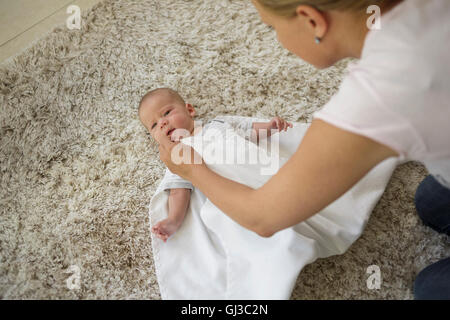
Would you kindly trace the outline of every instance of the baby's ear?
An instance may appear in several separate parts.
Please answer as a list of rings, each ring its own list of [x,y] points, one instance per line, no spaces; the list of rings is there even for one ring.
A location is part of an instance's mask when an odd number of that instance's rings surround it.
[[[191,104],[187,103],[186,106],[187,109],[189,113],[192,117],[195,115],[195,110],[193,106]]]

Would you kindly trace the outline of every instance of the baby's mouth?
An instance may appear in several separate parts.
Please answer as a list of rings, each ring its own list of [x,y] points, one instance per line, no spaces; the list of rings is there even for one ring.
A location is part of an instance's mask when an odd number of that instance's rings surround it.
[[[174,128],[170,130],[167,132],[167,135],[170,137],[172,133],[177,129]]]

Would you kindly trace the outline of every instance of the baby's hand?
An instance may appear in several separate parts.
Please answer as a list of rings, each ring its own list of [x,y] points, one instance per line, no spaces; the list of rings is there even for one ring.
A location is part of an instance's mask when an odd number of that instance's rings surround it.
[[[285,132],[290,126],[291,128],[293,127],[292,123],[290,123],[281,118],[277,116],[270,120],[269,125],[269,129],[277,129],[280,131],[284,130]]]
[[[168,219],[164,219],[156,224],[157,225],[153,226],[152,231],[156,236],[165,242],[166,242],[169,237],[176,232],[180,225]]]

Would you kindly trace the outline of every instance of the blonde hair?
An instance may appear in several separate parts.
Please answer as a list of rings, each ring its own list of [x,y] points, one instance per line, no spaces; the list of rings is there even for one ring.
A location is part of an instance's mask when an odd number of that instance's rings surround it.
[[[307,5],[316,8],[317,10],[324,11],[338,10],[345,11],[343,10],[360,11],[373,4],[381,4],[398,1],[396,0],[256,0],[261,6],[277,15],[287,17],[295,15],[295,9],[300,5]]]

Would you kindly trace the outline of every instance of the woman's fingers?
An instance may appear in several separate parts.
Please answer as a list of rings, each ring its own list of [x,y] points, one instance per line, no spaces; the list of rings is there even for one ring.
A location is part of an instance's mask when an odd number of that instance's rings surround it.
[[[156,138],[158,139],[158,143],[164,147],[167,148],[167,147],[171,148],[175,143],[175,142],[171,140],[171,138],[167,135],[161,134]]]
[[[164,162],[167,167],[171,172],[180,176],[188,180],[193,169],[193,165],[204,165],[203,160],[199,154],[190,146],[183,144],[183,143],[171,141],[170,137],[166,136],[160,136],[162,137],[157,137],[159,144],[160,159]]]
[[[157,137],[156,137],[159,144],[159,148],[160,156],[161,160],[167,165],[171,163],[171,152],[174,146],[180,142],[175,142],[171,141],[170,137],[165,135],[161,135]]]

